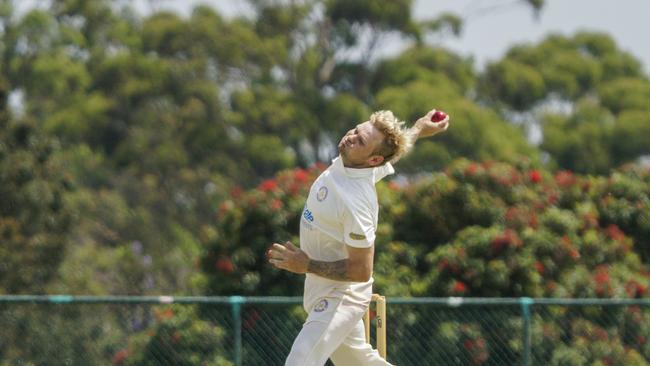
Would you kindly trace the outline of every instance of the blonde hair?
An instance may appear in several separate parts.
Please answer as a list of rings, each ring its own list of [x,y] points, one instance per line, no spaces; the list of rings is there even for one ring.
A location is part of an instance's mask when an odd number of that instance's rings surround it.
[[[397,119],[391,111],[382,110],[376,112],[371,115],[369,120],[372,125],[384,134],[384,140],[376,149],[375,154],[382,155],[385,162],[394,162],[398,160],[403,156],[410,151],[415,141],[413,131],[405,127],[405,122]]]

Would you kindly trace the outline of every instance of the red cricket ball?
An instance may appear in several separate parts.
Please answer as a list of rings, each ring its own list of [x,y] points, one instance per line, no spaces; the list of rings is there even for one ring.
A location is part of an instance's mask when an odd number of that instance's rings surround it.
[[[439,122],[443,120],[447,117],[447,114],[441,111],[435,111],[431,118],[431,121],[435,122]]]

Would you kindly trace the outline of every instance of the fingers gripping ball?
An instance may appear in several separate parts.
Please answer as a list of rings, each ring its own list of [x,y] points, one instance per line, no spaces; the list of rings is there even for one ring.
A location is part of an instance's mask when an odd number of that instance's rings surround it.
[[[447,114],[445,112],[441,111],[437,111],[432,115],[431,120],[431,121],[435,122],[439,122],[447,118]]]

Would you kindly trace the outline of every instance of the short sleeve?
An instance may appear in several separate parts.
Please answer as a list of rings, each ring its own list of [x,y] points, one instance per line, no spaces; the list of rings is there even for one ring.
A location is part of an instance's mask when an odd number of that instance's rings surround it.
[[[373,217],[369,210],[359,210],[353,211],[348,208],[344,209],[343,217],[344,241],[347,245],[358,248],[369,248],[374,244],[375,236],[375,230]]]
[[[394,174],[395,171],[394,168],[390,162],[387,163],[379,167],[375,168],[374,175],[374,183],[376,183],[385,177],[389,175]]]

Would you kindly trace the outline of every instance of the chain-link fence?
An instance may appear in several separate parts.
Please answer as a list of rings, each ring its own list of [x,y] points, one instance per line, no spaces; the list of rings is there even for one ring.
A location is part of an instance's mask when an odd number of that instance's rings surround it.
[[[226,297],[121,297],[45,296],[0,296],[0,365],[282,365],[305,317],[300,298]],[[610,299],[577,299],[387,298],[388,360],[397,365],[644,365],[650,360],[650,300]],[[371,333],[374,345],[374,323]]]

